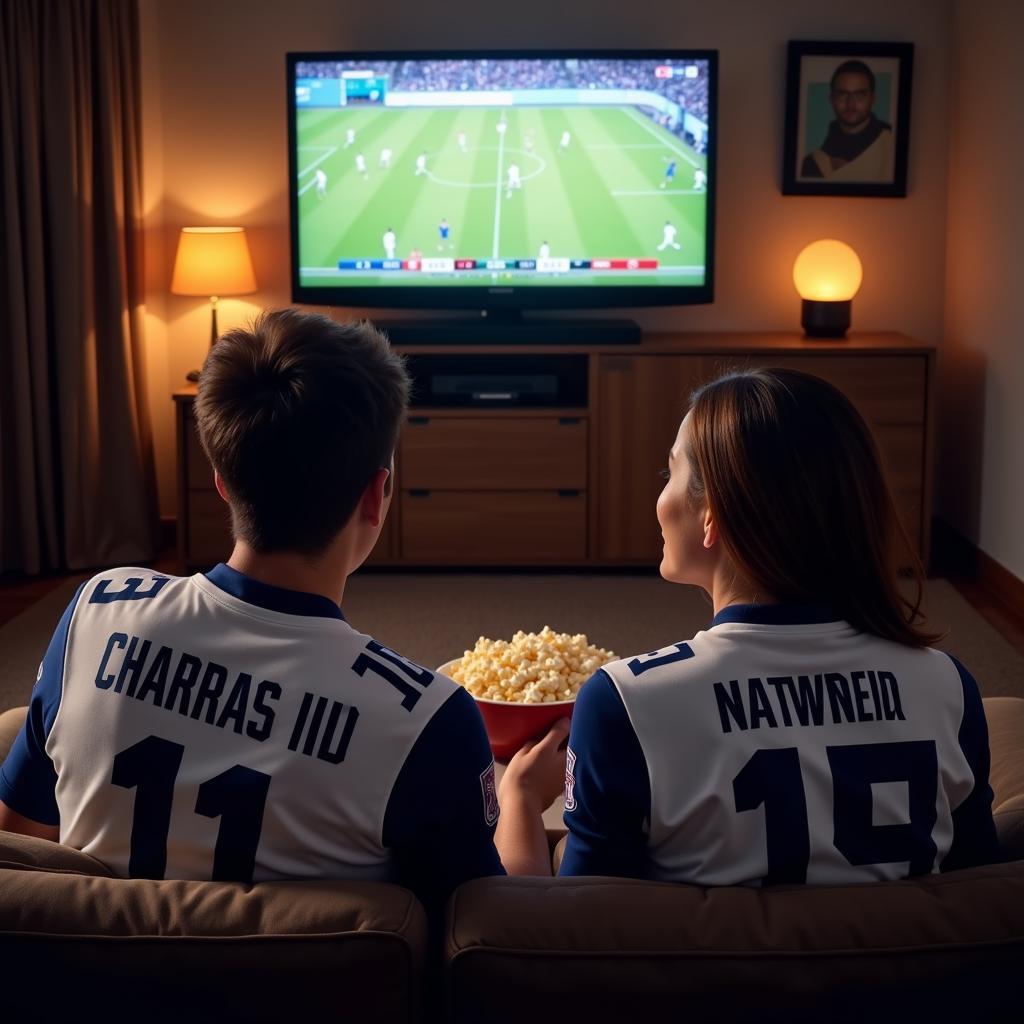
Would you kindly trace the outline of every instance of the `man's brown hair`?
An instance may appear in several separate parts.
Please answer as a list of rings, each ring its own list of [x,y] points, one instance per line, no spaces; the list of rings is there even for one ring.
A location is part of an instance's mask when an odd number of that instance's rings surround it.
[[[320,314],[284,309],[262,313],[250,327],[228,331],[211,349],[200,375],[195,410],[200,438],[210,462],[223,479],[230,498],[234,535],[260,552],[292,551],[317,555],[327,547],[350,518],[375,471],[390,466],[408,401],[409,380],[401,357],[392,351],[385,337],[367,321],[342,325]]]
[[[920,626],[923,569],[899,521],[870,429],[843,393],[820,378],[790,369],[753,369],[730,373],[697,389],[692,396],[686,453],[691,471],[689,500],[705,500],[733,564],[746,579],[781,601],[830,604],[836,613],[859,630],[911,646],[926,646],[942,638]],[[916,601],[910,603],[898,590],[898,565],[910,565],[917,585]]]

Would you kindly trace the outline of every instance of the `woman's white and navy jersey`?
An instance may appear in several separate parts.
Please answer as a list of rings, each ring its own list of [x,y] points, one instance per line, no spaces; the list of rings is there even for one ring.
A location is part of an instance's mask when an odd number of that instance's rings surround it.
[[[0,773],[0,799],[21,816],[60,827],[60,842],[88,852],[122,876],[256,881],[277,878],[326,877],[399,880],[432,902],[468,878],[503,873],[493,842],[497,808],[492,757],[481,719],[471,696],[449,679],[416,665],[349,626],[338,606],[325,597],[271,587],[221,564],[207,574],[178,579],[135,568],[102,573],[83,585],[61,620],[40,668],[26,723]]]
[[[690,641],[607,665],[581,688],[573,717],[568,751],[565,823],[570,831],[560,873],[625,875],[710,885],[793,883],[835,884],[897,878],[996,861],[998,852],[992,815],[987,727],[976,683],[960,663],[937,650],[912,648],[864,634],[820,608],[755,605],[728,607]]]

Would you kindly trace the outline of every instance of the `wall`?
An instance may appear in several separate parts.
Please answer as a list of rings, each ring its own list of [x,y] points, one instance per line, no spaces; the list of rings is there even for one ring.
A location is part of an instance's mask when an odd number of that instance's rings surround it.
[[[179,226],[194,223],[241,223],[249,229],[260,292],[248,302],[225,299],[220,308],[222,330],[262,306],[289,303],[284,52],[340,48],[686,46],[720,49],[719,157],[716,302],[711,306],[629,312],[648,329],[792,329],[798,325],[799,305],[790,278],[791,263],[802,245],[818,237],[837,236],[855,246],[865,263],[865,280],[854,307],[854,328],[900,330],[938,343],[943,322],[952,0],[862,0],[854,5],[829,5],[817,0],[717,0],[634,0],[627,6],[593,0],[520,0],[511,8],[454,0],[440,6],[396,0],[379,7],[331,0],[217,0],[142,0],[145,106],[155,119],[147,128],[145,157],[161,165],[148,196],[150,250],[163,254],[163,277],[152,282],[153,310],[164,304],[163,359],[169,376],[152,402],[158,426],[162,514],[174,514],[174,488],[170,393],[202,359],[208,335],[208,306],[165,293]],[[779,192],[786,42],[790,39],[910,41],[916,44],[908,199],[889,200],[783,197]]]
[[[952,68],[950,171],[948,214],[945,336],[942,347],[941,438],[942,472],[938,499],[940,515],[1018,578],[1024,579],[1024,448],[1024,331],[1020,321],[1021,247],[1024,236],[1024,205],[1020,193],[1024,175],[1024,134],[1021,130],[1024,84],[1020,74],[1020,48],[1024,35],[1024,5],[1017,0],[956,0],[953,19],[955,57]]]

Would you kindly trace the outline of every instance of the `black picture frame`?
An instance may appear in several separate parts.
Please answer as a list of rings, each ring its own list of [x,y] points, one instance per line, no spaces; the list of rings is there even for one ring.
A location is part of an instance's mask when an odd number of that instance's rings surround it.
[[[782,187],[783,195],[885,197],[905,198],[907,191],[907,172],[914,44],[908,43],[790,41],[788,48]],[[865,66],[875,83],[867,100],[864,88],[832,91],[831,83],[836,71],[849,60]],[[867,103],[868,127],[849,131],[840,122],[862,114]],[[871,135],[871,142],[856,153],[854,136],[863,131]],[[860,73],[856,68],[845,71],[847,83]]]

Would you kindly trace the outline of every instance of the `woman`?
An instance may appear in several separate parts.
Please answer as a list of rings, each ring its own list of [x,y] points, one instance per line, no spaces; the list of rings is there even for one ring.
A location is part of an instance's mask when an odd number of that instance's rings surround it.
[[[620,875],[707,884],[838,883],[891,879],[998,860],[991,806],[987,730],[977,684],[955,659],[930,647],[940,638],[920,625],[921,571],[895,515],[874,442],[863,420],[842,393],[820,379],[793,370],[751,370],[728,375],[697,390],[672,448],[657,512],[664,539],[662,577],[706,590],[715,608],[711,626],[687,641],[607,665],[584,685],[578,697],[567,750],[565,820],[569,833],[560,873]],[[516,807],[532,806],[556,762],[550,740],[516,755],[503,781],[502,800],[513,808],[506,834],[525,820]],[[908,603],[897,587],[897,540],[917,566],[917,600]],[[509,873],[526,873],[527,864],[510,859]]]

